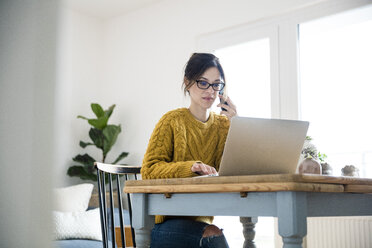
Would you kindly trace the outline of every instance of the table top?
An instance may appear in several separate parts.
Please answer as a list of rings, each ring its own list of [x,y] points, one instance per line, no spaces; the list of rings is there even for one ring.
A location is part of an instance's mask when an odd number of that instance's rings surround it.
[[[229,176],[209,177],[178,178],[168,179],[134,180],[126,181],[124,189],[125,193],[154,193],[161,194],[184,193],[207,193],[230,192],[239,192],[243,194],[247,192],[263,192],[286,191],[321,192],[327,192],[372,193],[372,179],[368,178],[346,177],[337,177],[324,175],[302,174],[270,174],[266,175]]]

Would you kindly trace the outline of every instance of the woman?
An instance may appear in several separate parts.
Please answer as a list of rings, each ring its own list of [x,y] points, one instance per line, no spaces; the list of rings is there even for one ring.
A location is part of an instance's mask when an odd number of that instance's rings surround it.
[[[181,108],[166,113],[160,120],[153,131],[143,162],[141,173],[143,179],[168,178],[181,178],[201,175],[216,174],[218,170],[231,119],[236,113],[236,108],[230,99],[218,94],[225,86],[225,75],[218,59],[213,54],[201,53],[193,53],[186,65],[183,86],[185,94],[189,94],[191,101],[189,108]],[[156,216],[154,228],[151,237],[151,248],[158,248],[229,247],[221,230],[212,223],[214,217],[208,216],[177,217],[163,216]],[[209,111],[216,98],[224,98],[224,103],[216,105],[224,109],[219,115]]]

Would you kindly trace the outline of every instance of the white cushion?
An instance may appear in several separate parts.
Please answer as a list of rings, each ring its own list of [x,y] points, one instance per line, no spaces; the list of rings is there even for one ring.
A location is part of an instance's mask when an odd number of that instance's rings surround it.
[[[53,211],[54,227],[54,231],[55,239],[85,239],[102,240],[101,228],[100,223],[100,217],[99,208],[91,210],[82,212],[63,212]]]
[[[93,188],[93,184],[84,183],[86,184],[81,184],[73,186],[61,188],[54,189],[54,210],[61,212],[70,212],[83,211],[87,210],[91,196]]]

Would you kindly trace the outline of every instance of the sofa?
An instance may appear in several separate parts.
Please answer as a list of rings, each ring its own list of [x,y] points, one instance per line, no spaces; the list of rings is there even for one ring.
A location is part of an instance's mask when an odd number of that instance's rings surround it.
[[[54,191],[55,205],[53,213],[54,227],[54,237],[55,239],[53,243],[55,248],[103,248],[101,230],[98,197],[97,193],[92,194],[93,184],[81,184],[79,185],[56,189]],[[115,226],[119,226],[119,210],[116,203],[114,218]],[[124,210],[124,221],[127,226],[129,223],[129,215],[127,210]],[[111,248],[111,234],[109,234],[109,242]],[[110,222],[108,226],[112,226]]]
[[[56,248],[102,248],[103,246],[102,241],[91,240],[85,239],[71,239],[67,240],[58,240],[54,241],[55,245]]]

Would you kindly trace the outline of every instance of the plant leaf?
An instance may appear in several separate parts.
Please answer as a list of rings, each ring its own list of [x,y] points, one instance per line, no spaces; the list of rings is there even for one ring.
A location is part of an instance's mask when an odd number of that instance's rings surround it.
[[[89,124],[98,129],[102,130],[107,126],[108,118],[109,117],[103,116],[101,117],[100,117],[96,119],[89,119],[88,122]]]
[[[82,155],[80,154],[74,157],[73,160],[74,161],[79,163],[83,165],[88,165],[89,167],[89,165],[93,166],[95,161],[96,161],[96,160],[86,153],[87,154]]]
[[[115,164],[121,160],[128,156],[129,153],[127,152],[122,152],[113,163],[114,164]]]
[[[110,151],[112,147],[115,143],[117,139],[118,135],[121,131],[121,129],[120,125],[116,126],[117,125],[107,125],[103,130],[104,141],[103,148],[103,155],[106,156],[106,154]]]
[[[83,169],[86,170],[84,171],[90,174],[95,174],[94,163],[96,160],[89,155],[88,154],[80,155],[80,154],[73,158],[73,161],[77,162],[83,165]]]
[[[103,116],[104,116],[105,113],[103,109],[100,105],[96,103],[92,103],[91,106],[92,111],[94,112],[97,118],[99,118]]]
[[[87,164],[83,166],[84,170],[88,173],[90,174],[94,174],[96,173],[96,169],[94,167],[94,163],[92,164]]]
[[[82,148],[84,148],[90,145],[94,145],[95,144],[91,143],[80,141],[80,143],[79,143]]]
[[[116,105],[115,104],[111,106],[106,110],[105,111],[105,115],[108,119],[110,117]]]
[[[86,120],[90,120],[89,119],[83,116],[79,115],[76,117],[79,118]]]
[[[75,165],[77,166],[72,166],[68,168],[67,174],[72,177],[78,177],[84,180],[88,180],[97,181],[97,175],[94,173],[90,173],[86,172],[86,171],[83,166],[79,166]]]
[[[98,129],[94,128],[91,128],[89,132],[89,135],[91,139],[96,147],[103,150],[104,136],[102,131]]]

